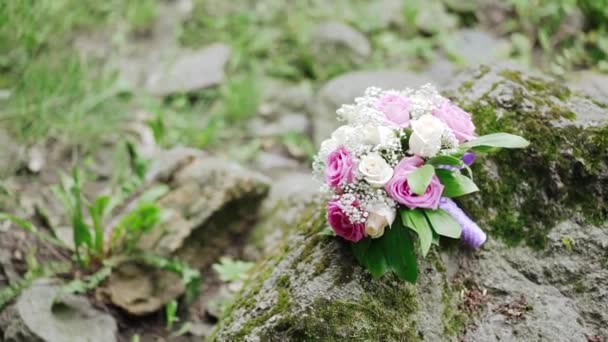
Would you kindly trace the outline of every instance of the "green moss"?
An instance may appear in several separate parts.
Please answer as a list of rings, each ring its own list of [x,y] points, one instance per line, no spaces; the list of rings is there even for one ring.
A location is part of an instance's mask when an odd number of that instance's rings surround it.
[[[444,280],[442,299],[444,311],[443,312],[442,320],[444,328],[444,333],[448,336],[456,337],[464,331],[470,320],[468,315],[458,309],[454,302],[457,300],[457,293],[450,285],[448,281]]]
[[[487,74],[487,73],[491,71],[491,69],[489,66],[485,65],[480,65],[479,68],[479,72],[476,76],[477,79],[481,78]]]
[[[544,248],[549,230],[560,221],[573,216],[578,216],[590,223],[599,223],[608,219],[608,200],[606,179],[602,175],[608,159],[608,126],[583,128],[566,122],[574,119],[574,114],[564,106],[559,106],[555,97],[565,101],[571,96],[569,90],[561,85],[535,78],[525,78],[518,72],[504,71],[499,74],[507,80],[495,83],[495,88],[511,81],[524,87],[510,87],[513,91],[513,99],[508,103],[495,103],[495,99],[486,94],[481,100],[463,107],[472,114],[479,134],[506,132],[523,135],[532,143],[526,150],[503,150],[492,156],[481,156],[480,161],[473,166],[476,184],[480,187],[480,193],[463,198],[460,202],[473,217],[491,228],[491,233],[504,239],[508,244],[515,245],[523,242],[535,248]],[[492,160],[496,170],[483,167],[486,158]],[[565,123],[557,125],[558,120]]]
[[[290,281],[290,277],[287,275],[282,275],[277,281],[276,286],[280,288],[289,289],[291,284]]]
[[[511,81],[526,87],[527,90],[530,90],[540,94],[546,94],[554,96],[563,101],[567,100],[570,96],[571,92],[568,87],[556,81],[549,81],[536,77],[525,77],[520,71],[512,70],[504,70],[499,73],[499,75]]]
[[[459,89],[461,92],[470,90],[474,84],[474,82],[472,81],[465,81],[467,82],[463,82],[459,88]]]
[[[290,303],[289,297],[289,293],[287,289],[279,288],[277,290],[277,302],[270,310],[266,311],[259,315],[245,322],[245,323],[239,332],[233,336],[233,340],[238,341],[244,340],[244,337],[248,335],[256,328],[262,325],[270,319],[274,315],[278,313],[284,312],[288,310]]]
[[[328,268],[331,263],[331,257],[328,253],[323,255],[321,259],[319,260],[315,266],[315,270],[313,276],[317,276],[321,274]]]
[[[287,338],[296,341],[342,341],[346,340],[367,341],[378,340],[379,336],[384,340],[416,341],[420,339],[418,335],[413,315],[418,309],[415,290],[413,286],[399,282],[389,285],[385,282],[373,281],[370,284],[370,291],[361,298],[355,301],[339,300],[331,300],[319,298],[303,313],[285,316],[280,320],[272,331],[268,332],[267,336],[263,336],[262,340]]]
[[[573,288],[576,293],[584,293],[588,291],[588,289],[587,287],[582,280],[583,279],[579,279],[573,284]]]

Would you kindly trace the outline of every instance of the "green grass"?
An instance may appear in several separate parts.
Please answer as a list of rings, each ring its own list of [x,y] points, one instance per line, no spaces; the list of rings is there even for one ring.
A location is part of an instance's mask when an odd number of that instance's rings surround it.
[[[124,114],[119,95],[121,89],[114,81],[112,75],[83,62],[71,54],[47,55],[43,58],[37,59],[28,64],[20,74],[20,78],[13,84],[12,93],[5,111],[0,114],[0,119],[20,141],[30,145],[48,136],[67,137],[73,141],[96,143],[105,135],[116,130]]]
[[[233,47],[225,82],[218,88],[205,90],[192,96],[176,96],[166,101],[146,101],[136,103],[155,114],[150,124],[161,144],[166,147],[181,144],[206,148],[229,136],[225,129],[243,129],[240,123],[255,115],[262,98],[259,79],[274,77],[295,81],[310,80],[315,88],[336,75],[352,70],[394,67],[421,69],[441,51],[463,65],[468,61],[459,60],[445,41],[458,28],[479,26],[479,13],[454,11],[439,1],[405,1],[400,12],[388,13],[377,4],[361,0],[328,2],[320,0],[286,2],[275,0],[229,2],[218,0],[195,0],[194,12],[182,27],[180,41],[184,46],[197,47],[214,42],[224,42]],[[122,95],[125,90],[118,85],[111,70],[106,70],[99,61],[84,62],[72,47],[73,39],[83,32],[101,30],[114,32],[113,44],[125,43],[125,35],[135,36],[149,32],[155,19],[161,15],[160,0],[24,0],[0,2],[0,88],[11,90],[9,101],[0,110],[0,125],[8,127],[18,141],[31,145],[50,137],[68,137],[70,142],[92,146],[116,132],[133,110],[131,99]],[[511,41],[513,57],[525,64],[535,63],[534,48],[542,49],[542,66],[559,74],[578,67],[591,67],[608,71],[608,16],[606,0],[507,0],[513,15],[501,25],[490,29]],[[328,19],[343,22],[363,33],[370,41],[372,52],[368,58],[354,58],[338,48],[315,50],[313,36],[316,25]],[[587,25],[579,32],[563,33],[563,22],[580,10],[587,17]],[[441,20],[427,21],[430,14],[440,16]],[[380,19],[391,14],[393,21]]]
[[[157,15],[157,0],[113,1],[71,0],[23,0],[23,1],[0,1],[0,88],[8,88],[12,92],[7,104],[0,112],[0,125],[8,127],[18,141],[27,144],[44,141],[47,137],[61,137],[71,143],[94,146],[105,136],[115,131],[126,115],[125,101],[118,95],[124,90],[117,85],[113,74],[97,61],[84,61],[72,47],[72,40],[81,32],[109,27],[114,28],[119,27],[127,33],[145,30]]]

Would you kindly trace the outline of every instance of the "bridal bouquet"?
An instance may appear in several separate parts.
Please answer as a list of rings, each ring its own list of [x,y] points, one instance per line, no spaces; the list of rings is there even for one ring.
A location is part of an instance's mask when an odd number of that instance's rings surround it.
[[[477,248],[486,241],[486,234],[451,199],[478,191],[469,167],[475,160],[475,152],[489,152],[502,148],[525,148],[529,143],[523,137],[505,133],[496,133],[477,137],[471,115],[439,94],[432,85],[427,84],[416,90],[408,89],[401,91],[387,90],[371,87],[366,90],[363,97],[356,98],[354,104],[344,105],[337,111],[338,119],[346,123],[334,131],[331,137],[323,142],[313,164],[314,175],[323,181],[322,191],[328,193],[327,220],[335,235],[351,242],[355,258],[377,278],[391,270],[401,279],[415,283],[417,276],[416,256],[412,236],[416,235],[422,256],[426,256],[432,245],[438,245],[440,236],[461,240],[470,247]]]

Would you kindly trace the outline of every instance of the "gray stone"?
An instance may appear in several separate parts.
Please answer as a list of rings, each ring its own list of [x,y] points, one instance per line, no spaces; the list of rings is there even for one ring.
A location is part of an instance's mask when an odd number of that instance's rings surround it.
[[[491,64],[498,61],[507,59],[511,51],[511,46],[509,42],[503,39],[497,38],[485,31],[473,29],[464,29],[454,32],[445,42],[445,49],[462,64],[469,66],[476,66],[480,64]]]
[[[493,29],[500,26],[507,20],[512,17],[512,10],[513,12],[512,4],[508,2],[497,0],[479,0],[475,10],[476,18],[478,18],[481,24],[488,29]],[[451,2],[457,2],[456,0]]]
[[[111,342],[117,340],[117,326],[112,316],[99,311],[92,306],[86,298],[73,295],[62,295],[60,283],[44,279],[36,282],[29,288],[23,291],[15,305],[6,309],[0,317],[0,330],[4,335],[2,341],[21,342],[32,342],[36,341],[55,342],[77,341],[90,342]]]
[[[313,98],[313,91],[310,82],[293,83],[275,79],[266,79],[262,81],[262,102],[258,111],[261,116],[274,118],[282,116],[286,112],[304,112],[308,109]]]
[[[376,280],[357,264],[346,241],[317,234],[326,226],[323,199],[308,201],[292,218],[281,218],[286,207],[276,206],[275,216],[269,211],[257,228],[266,236],[274,229],[286,232],[256,269],[231,311],[226,313],[211,340],[266,341],[335,340],[520,341],[583,341],[594,336],[601,340],[608,338],[607,296],[608,274],[603,256],[608,245],[608,168],[605,135],[608,130],[608,112],[588,99],[572,92],[556,81],[506,69],[482,69],[462,75],[461,83],[444,92],[473,114],[479,135],[498,130],[521,134],[532,142],[525,151],[502,151],[494,156],[480,156],[473,170],[480,192],[462,199],[459,204],[489,232],[489,240],[479,251],[473,252],[456,247],[434,251],[425,259],[419,257],[419,280],[415,287],[389,276]]]
[[[450,31],[456,28],[458,23],[457,17],[448,13],[442,2],[438,1],[422,1],[417,3],[416,10],[417,10],[415,19],[417,28],[422,32],[429,34],[436,34]]]
[[[364,90],[368,87],[373,86],[380,87],[386,89],[402,89],[408,87],[417,87],[431,81],[427,77],[408,72],[393,70],[379,70],[377,71],[362,71],[350,72],[339,76],[331,80],[322,87],[318,94],[316,102],[313,106],[313,131],[314,143],[318,146],[324,139],[328,138],[333,130],[339,126],[339,124],[336,119],[335,112],[342,104],[353,103],[355,98],[363,95]]]
[[[157,201],[163,209],[167,219],[156,228],[142,237],[138,242],[138,249],[161,256],[178,258],[196,269],[204,270],[238,238],[249,231],[253,225],[261,199],[267,194],[270,181],[263,175],[222,159],[207,156],[199,151],[186,148],[178,148],[159,155],[158,165],[153,166],[148,178],[148,188],[160,185],[169,186],[169,191]],[[178,276],[168,272],[157,270],[135,262],[128,262],[117,267],[104,286],[98,289],[98,294],[109,302],[134,315],[145,315],[161,309],[168,302],[182,295],[185,289]],[[112,221],[117,221],[120,217],[137,205],[138,196],[123,205],[125,209]]]
[[[314,30],[313,37],[313,41],[317,48],[321,50],[328,47],[325,45],[341,45],[362,57],[366,57],[370,55],[371,51],[370,45],[367,39],[364,35],[353,28],[343,23],[334,21],[320,23]]]
[[[182,27],[182,23],[190,17],[193,6],[193,0],[176,0],[174,1],[161,1],[156,4],[159,15],[155,19],[145,30],[145,34],[128,34],[125,30],[125,26],[121,25],[103,30],[88,31],[76,37],[74,41],[75,47],[83,57],[97,61],[101,59],[108,61],[111,66],[117,69],[119,74],[118,83],[126,91],[138,92],[145,88],[146,82],[149,76],[158,71],[159,66],[167,66],[184,52],[177,39]],[[115,37],[121,37],[120,41],[116,41]]]
[[[248,122],[248,130],[254,135],[260,137],[279,137],[289,133],[307,133],[310,129],[310,123],[308,117],[303,113],[285,113],[274,120],[269,120],[259,117],[254,118]]]
[[[18,145],[13,137],[5,129],[0,129],[0,146],[3,146],[0,150],[0,178],[4,178],[10,175],[25,163],[26,159],[26,149],[22,146]]]
[[[0,89],[0,101],[5,101],[9,99],[12,93],[10,90],[4,89]]]
[[[301,167],[297,161],[293,159],[274,153],[262,151],[263,152],[258,153],[253,163],[253,167],[257,170],[265,174],[273,177],[282,174],[286,172],[297,170]]]
[[[149,76],[146,82],[146,89],[151,93],[158,96],[164,96],[180,92],[190,92],[203,89],[220,83],[224,78],[224,67],[230,56],[230,48],[224,44],[217,43],[203,48],[196,51],[184,51],[179,53],[175,61],[169,62],[167,65],[161,66]]]
[[[592,71],[579,71],[581,72],[576,72],[569,75],[569,85],[575,90],[580,91],[592,97],[605,103],[608,103],[608,74],[600,73]]]

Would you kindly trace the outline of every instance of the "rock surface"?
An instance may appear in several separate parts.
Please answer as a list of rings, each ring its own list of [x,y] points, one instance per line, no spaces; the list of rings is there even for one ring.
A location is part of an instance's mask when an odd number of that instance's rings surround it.
[[[370,55],[371,51],[370,45],[367,39],[364,35],[353,28],[341,22],[330,21],[321,23],[314,29],[313,38],[315,48],[320,51],[327,48],[332,45],[338,45],[350,50],[355,54],[361,57],[366,57]]]
[[[570,85],[574,90],[578,90],[604,102],[608,102],[608,75],[591,71],[580,71],[572,74],[570,78]]]
[[[464,76],[445,92],[472,113],[480,134],[492,131],[504,131],[525,135],[532,143],[526,151],[503,151],[491,157],[481,156],[475,167],[476,182],[481,188],[480,194],[461,202],[462,206],[489,231],[491,239],[479,252],[470,252],[442,240],[442,252],[433,251],[426,259],[419,258],[419,280],[416,286],[398,281],[390,275],[376,281],[357,264],[345,241],[317,234],[326,226],[322,204],[312,201],[299,210],[295,218],[273,221],[273,214],[262,223],[278,225],[274,229],[291,231],[257,267],[233,306],[223,317],[213,338],[218,341],[384,340],[471,341],[541,341],[602,340],[608,338],[606,248],[608,244],[608,140],[608,114],[605,107],[573,93],[556,82],[510,70],[482,68]]]
[[[485,31],[472,29],[465,29],[454,32],[446,42],[445,48],[454,57],[458,59],[461,64],[476,66],[480,64],[492,64],[498,61],[507,59],[511,51],[511,43],[503,39],[497,38],[491,34]]]
[[[25,163],[26,155],[26,148],[18,145],[10,134],[4,129],[0,129],[0,146],[4,146],[0,151],[0,178],[4,178],[10,175]]]
[[[224,66],[228,60],[230,55],[230,48],[226,45],[218,43],[189,53],[180,53],[176,60],[164,66],[162,66],[149,76],[146,82],[146,88],[152,95],[164,96],[176,93],[191,92],[215,85],[219,84],[224,78]]]
[[[248,232],[256,215],[259,199],[265,196],[268,190],[269,181],[266,177],[237,165],[217,158],[206,156],[200,152],[185,148],[178,148],[167,152],[158,158],[159,162],[151,167],[149,178],[152,184],[166,184],[171,189],[158,201],[167,216],[165,222],[141,238],[138,244],[142,250],[166,257],[177,257],[197,269],[206,269],[225,248]],[[182,295],[185,290],[178,277],[168,272],[153,270],[146,266],[130,262],[122,265],[111,275],[106,285],[99,290],[99,295],[134,315],[148,314],[161,308],[168,302]]]
[[[117,326],[112,316],[95,309],[86,298],[72,295],[66,295],[60,297],[61,284],[47,279],[41,279],[23,292],[16,304],[6,309],[0,317],[0,329],[2,341],[13,342],[33,342],[37,341],[54,342],[76,341],[91,342],[111,342],[117,340]]]

